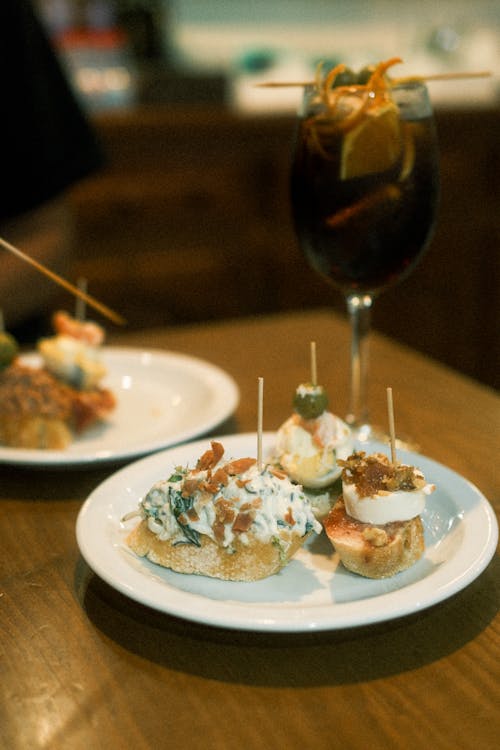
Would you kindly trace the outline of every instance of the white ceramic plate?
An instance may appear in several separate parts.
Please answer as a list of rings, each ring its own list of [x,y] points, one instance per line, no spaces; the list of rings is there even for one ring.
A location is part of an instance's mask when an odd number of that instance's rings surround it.
[[[140,499],[156,480],[168,477],[174,465],[193,464],[209,446],[207,439],[176,447],[138,461],[112,475],[92,493],[82,507],[77,522],[77,540],[82,554],[93,571],[113,587],[131,598],[160,611],[201,623],[243,630],[302,632],[350,627],[391,619],[423,609],[443,600],[465,587],[483,571],[495,551],[498,535],[497,522],[490,505],[476,487],[449,469],[425,457],[399,451],[400,459],[421,467],[428,481],[436,484],[437,489],[428,499],[423,517],[426,543],[425,556],[410,569],[386,580],[368,580],[351,573],[342,567],[324,533],[312,539],[280,573],[258,582],[249,583],[227,582],[200,576],[178,574],[138,557],[125,546],[124,538],[138,519],[120,523],[123,515],[136,508]],[[254,433],[221,437],[227,458],[256,455],[257,443]],[[267,432],[263,437],[263,455],[273,447],[274,435]],[[386,450],[385,446],[363,443],[364,450]]]
[[[0,463],[46,466],[70,465],[122,460],[136,457],[189,440],[211,430],[232,414],[238,403],[239,393],[234,380],[224,371],[209,362],[183,354],[158,350],[143,350],[131,348],[103,347],[102,358],[108,373],[103,385],[111,389],[117,397],[117,407],[108,420],[90,429],[80,436],[65,450],[29,450],[0,446]],[[35,353],[21,357],[26,364],[39,365],[41,360]]]

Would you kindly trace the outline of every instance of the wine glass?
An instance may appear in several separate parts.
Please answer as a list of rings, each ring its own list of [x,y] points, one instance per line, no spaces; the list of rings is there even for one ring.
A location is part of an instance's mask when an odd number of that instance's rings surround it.
[[[420,258],[431,237],[437,209],[439,186],[438,154],[434,117],[426,86],[419,79],[390,80],[385,72],[391,61],[358,78],[340,66],[316,83],[305,86],[292,166],[291,187],[292,214],[300,245],[310,265],[344,295],[351,326],[350,401],[346,419],[359,441],[378,437],[369,420],[367,397],[368,338],[373,300],[383,291],[410,273]]]

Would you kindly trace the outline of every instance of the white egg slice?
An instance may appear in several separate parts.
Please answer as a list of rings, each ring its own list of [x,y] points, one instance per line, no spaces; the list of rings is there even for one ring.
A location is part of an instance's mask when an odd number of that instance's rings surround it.
[[[296,415],[292,415],[277,432],[277,459],[291,479],[307,488],[320,489],[329,486],[340,476],[342,469],[337,463],[337,459],[346,459],[353,451],[353,441],[350,429],[343,421],[329,412],[324,412],[319,418],[304,422]]]

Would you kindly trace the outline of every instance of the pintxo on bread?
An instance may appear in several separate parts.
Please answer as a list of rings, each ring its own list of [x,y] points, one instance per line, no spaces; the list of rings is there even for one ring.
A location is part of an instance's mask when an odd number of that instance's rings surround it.
[[[284,473],[269,465],[260,466],[255,458],[224,460],[224,446],[213,440],[211,446],[199,459],[194,468],[176,467],[168,479],[155,483],[139,504],[139,509],[124,517],[124,522],[138,514],[140,521],[127,537],[127,544],[138,555],[147,557],[153,562],[181,573],[196,574],[233,581],[254,581],[273,575],[283,568],[311,534],[321,532],[321,526],[315,518],[309,501],[300,488],[293,484]]]
[[[435,490],[434,485],[426,483],[422,474],[416,467],[391,462],[383,453],[368,454],[356,451],[346,460],[340,462],[342,466],[342,494],[323,522],[326,533],[345,567],[355,573],[370,578],[386,578],[408,568],[420,559],[424,551],[424,533],[420,515],[424,508],[426,496]]]
[[[99,385],[107,372],[100,358],[99,347],[104,339],[104,330],[95,323],[78,321],[63,312],[56,312],[53,319],[56,336],[41,340],[37,347],[43,363],[40,367],[23,364],[19,359],[15,350],[9,360],[4,362],[0,374],[0,442],[7,446],[28,449],[66,449],[75,437],[99,421],[106,419],[116,406],[115,396],[110,390]]]
[[[337,458],[347,458],[353,448],[353,440],[351,430],[345,422],[328,410],[328,396],[324,388],[317,383],[316,350],[315,342],[311,342],[311,381],[299,385],[295,391],[293,401],[293,413],[278,429],[276,439],[275,462],[283,468],[291,479],[307,489],[322,489],[328,487],[340,476],[341,468],[337,462]]]

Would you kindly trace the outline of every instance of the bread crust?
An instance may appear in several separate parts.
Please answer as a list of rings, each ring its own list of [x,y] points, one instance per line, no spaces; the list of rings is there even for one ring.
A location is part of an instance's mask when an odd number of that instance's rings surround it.
[[[422,522],[420,516],[404,522],[394,522],[383,525],[373,525],[357,521],[346,513],[343,499],[341,495],[323,523],[327,535],[339,556],[342,563],[347,569],[362,576],[377,579],[390,577],[410,567],[418,561],[424,552],[424,536]]]
[[[278,540],[263,542],[259,540],[251,533],[247,534],[249,544],[244,544],[239,538],[235,539],[230,550],[218,544],[206,535],[200,535],[200,548],[193,544],[174,544],[169,540],[162,540],[148,528],[147,520],[142,520],[126,538],[127,545],[139,556],[146,557],[152,562],[181,573],[202,575],[232,581],[256,581],[270,576],[280,571],[303,544],[309,535],[301,536],[284,531],[280,532]]]

